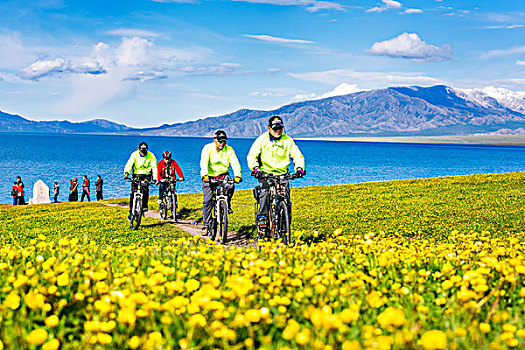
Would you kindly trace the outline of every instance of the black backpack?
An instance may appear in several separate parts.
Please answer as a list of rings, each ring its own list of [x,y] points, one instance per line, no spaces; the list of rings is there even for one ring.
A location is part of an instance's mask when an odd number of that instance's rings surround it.
[[[14,197],[16,197],[18,193],[17,189],[13,188],[12,188],[11,192],[11,196]]]

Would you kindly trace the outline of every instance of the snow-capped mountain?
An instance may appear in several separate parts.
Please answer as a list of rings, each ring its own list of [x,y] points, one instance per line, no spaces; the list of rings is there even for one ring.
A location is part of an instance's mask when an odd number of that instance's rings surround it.
[[[525,91],[518,91],[516,92],[502,88],[498,88],[491,86],[481,88],[479,89],[454,89],[458,95],[466,100],[479,104],[487,108],[491,108],[500,106],[521,113],[525,113]]]

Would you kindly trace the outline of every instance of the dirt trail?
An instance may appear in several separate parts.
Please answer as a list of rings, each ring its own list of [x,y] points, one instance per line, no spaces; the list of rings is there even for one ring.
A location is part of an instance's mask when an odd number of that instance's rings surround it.
[[[203,232],[203,225],[192,220],[178,219],[176,223],[170,220],[166,220],[166,222],[175,226],[181,230],[195,236],[202,236]],[[256,243],[250,241],[247,235],[240,235],[235,232],[228,232],[228,241],[226,246],[249,246],[256,247]],[[146,217],[155,219],[162,220],[158,211],[153,210],[149,209],[144,215]],[[128,205],[124,204],[102,203],[108,206],[124,208],[129,209]],[[209,237],[201,237],[204,239],[209,239]]]

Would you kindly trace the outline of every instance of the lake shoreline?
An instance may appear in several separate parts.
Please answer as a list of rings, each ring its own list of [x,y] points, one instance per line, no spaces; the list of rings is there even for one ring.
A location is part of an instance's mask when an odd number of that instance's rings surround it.
[[[313,141],[327,141],[350,142],[386,143],[404,143],[427,144],[451,144],[474,145],[491,145],[514,146],[525,146],[525,135],[454,135],[448,136],[399,136],[383,137],[379,136],[375,137],[295,137],[294,140]]]

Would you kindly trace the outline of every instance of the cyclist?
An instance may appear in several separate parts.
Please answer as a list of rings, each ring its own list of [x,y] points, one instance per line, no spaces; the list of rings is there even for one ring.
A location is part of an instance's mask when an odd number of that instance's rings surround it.
[[[200,174],[202,179],[203,195],[203,209],[202,207],[204,230],[204,236],[209,235],[212,227],[213,195],[215,185],[209,183],[209,178],[218,178],[227,180],[231,180],[229,172],[230,165],[234,173],[234,180],[237,184],[242,181],[241,174],[241,167],[237,157],[232,147],[226,145],[227,136],[224,130],[216,130],[214,138],[214,142],[204,146],[201,153],[200,168]],[[228,194],[229,214],[233,213],[231,206],[231,199],[234,193],[234,185],[230,185],[226,184]]]
[[[146,142],[141,142],[139,145],[138,150],[132,153],[125,166],[124,173],[125,174],[124,179],[128,179],[133,170],[133,177],[141,181],[147,180],[149,182],[153,178],[156,185],[158,184],[157,179],[157,162],[156,158],[152,152],[148,151],[148,146]],[[143,202],[143,211],[148,211],[149,190],[149,186],[142,186]],[[136,189],[134,182],[132,184],[130,199],[130,214],[129,219],[131,217],[131,213],[133,202],[134,193]]]
[[[263,178],[264,174],[282,175],[287,173],[290,162],[290,158],[294,161],[295,175],[301,177],[305,175],[304,165],[305,165],[304,157],[291,137],[283,133],[284,125],[281,116],[274,115],[269,120],[268,131],[258,137],[252,145],[247,156],[248,166],[252,171],[252,175],[258,179],[261,190],[259,197],[259,210],[256,223],[258,232],[261,236],[265,235],[268,214],[270,207],[269,183]],[[288,180],[282,182],[285,188],[289,206],[288,210],[291,219],[291,205],[289,184]]]
[[[177,162],[171,158],[172,156],[171,151],[165,151],[163,154],[163,159],[157,163],[157,178],[159,182],[159,198],[158,202],[161,203],[161,199],[164,195],[166,188],[170,181],[174,181],[176,178],[175,173],[178,175],[179,181],[183,181],[184,179],[183,173]]]

